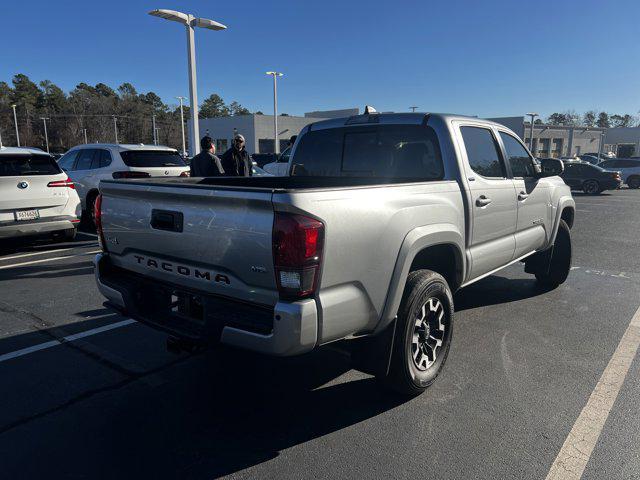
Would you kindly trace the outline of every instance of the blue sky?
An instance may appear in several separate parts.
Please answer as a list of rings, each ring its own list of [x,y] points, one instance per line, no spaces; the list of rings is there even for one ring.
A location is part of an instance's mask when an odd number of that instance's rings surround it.
[[[153,8],[175,9],[218,20],[230,27],[224,32],[196,30],[198,79],[200,99],[215,91],[227,101],[237,100],[249,109],[270,112],[272,108],[271,85],[264,72],[273,68],[285,73],[279,84],[279,111],[297,115],[306,111],[372,105],[381,110],[405,111],[414,104],[423,111],[448,112],[486,116],[518,115],[533,110],[545,115],[556,111],[593,109],[635,114],[640,110],[640,37],[638,33],[640,2],[591,0],[523,1],[511,0],[333,1],[217,1],[111,0],[107,2],[31,0],[27,2],[8,0],[3,4],[0,34],[0,80],[9,81],[15,73],[25,73],[34,80],[50,79],[67,91],[82,81],[92,84],[103,82],[115,88],[124,81],[132,82],[140,92],[155,91],[169,104],[177,94],[188,96],[185,35],[183,26],[146,15]]]

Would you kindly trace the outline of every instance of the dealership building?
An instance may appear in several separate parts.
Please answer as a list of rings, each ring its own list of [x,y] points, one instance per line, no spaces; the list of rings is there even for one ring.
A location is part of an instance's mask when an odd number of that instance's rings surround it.
[[[200,136],[208,135],[215,141],[217,150],[220,154],[225,151],[231,146],[232,138],[238,133],[245,136],[247,153],[274,153],[274,119],[273,115],[251,114],[222,117],[199,119]],[[359,114],[359,108],[309,112],[302,116],[278,116],[278,127],[280,148],[281,152],[285,149],[291,136],[298,135],[303,128],[311,123],[326,119],[346,117]],[[187,128],[191,128],[190,121]]]

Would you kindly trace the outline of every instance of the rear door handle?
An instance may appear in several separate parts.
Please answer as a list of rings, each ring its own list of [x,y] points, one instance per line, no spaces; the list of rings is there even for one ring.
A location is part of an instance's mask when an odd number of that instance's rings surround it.
[[[488,205],[492,202],[492,200],[484,195],[481,195],[476,201],[476,205],[479,207],[484,207]]]
[[[153,209],[152,212],[150,224],[153,229],[178,232],[183,232],[183,216],[182,212],[169,211]]]
[[[523,201],[527,199],[529,196],[530,195],[523,191],[521,191],[518,195],[518,199],[519,201]]]

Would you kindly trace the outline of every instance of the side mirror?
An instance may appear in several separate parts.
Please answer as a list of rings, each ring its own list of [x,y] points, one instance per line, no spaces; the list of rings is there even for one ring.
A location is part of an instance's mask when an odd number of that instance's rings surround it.
[[[564,171],[564,163],[560,160],[555,159],[551,158],[547,158],[539,160],[541,169],[539,176],[539,178],[561,175]]]

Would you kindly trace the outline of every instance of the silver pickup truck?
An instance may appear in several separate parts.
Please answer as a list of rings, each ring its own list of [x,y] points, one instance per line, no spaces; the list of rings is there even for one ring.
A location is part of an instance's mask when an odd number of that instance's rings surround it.
[[[298,355],[337,340],[346,340],[356,368],[377,375],[384,385],[407,394],[418,394],[434,381],[447,358],[452,336],[454,315],[453,292],[518,261],[548,289],[565,282],[571,265],[571,230],[576,206],[568,188],[558,176],[563,165],[554,159],[539,165],[514,133],[501,125],[476,118],[435,114],[369,114],[317,122],[304,128],[293,147],[289,176],[246,178],[173,178],[102,181],[95,217],[103,250],[95,259],[97,286],[111,305],[189,345],[200,343],[221,343],[273,355]]]

